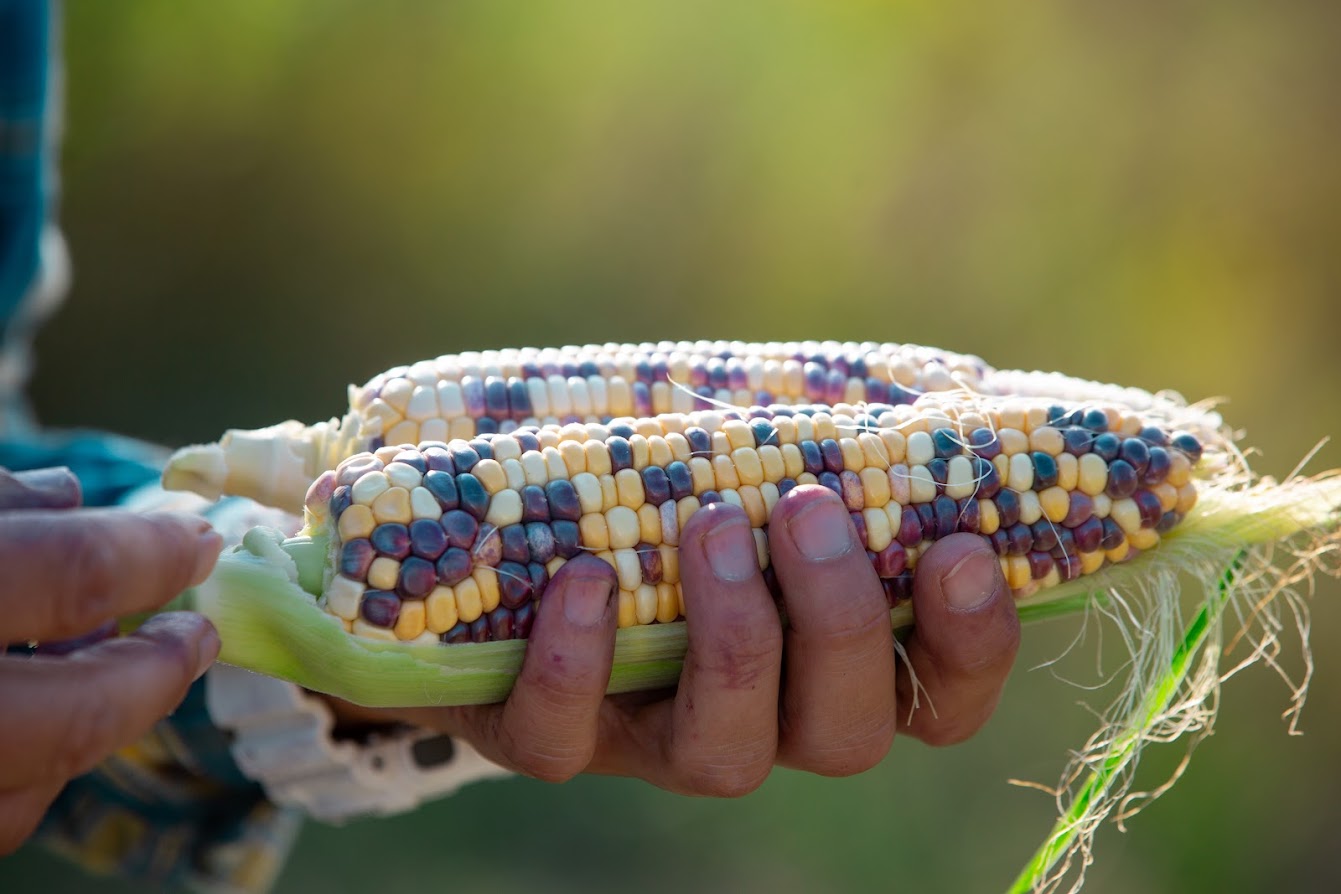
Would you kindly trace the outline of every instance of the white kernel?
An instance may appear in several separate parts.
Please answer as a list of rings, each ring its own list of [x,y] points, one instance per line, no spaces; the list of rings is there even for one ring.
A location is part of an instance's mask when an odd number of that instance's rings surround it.
[[[392,462],[385,467],[384,472],[392,487],[402,487],[408,490],[416,487],[421,484],[422,476],[414,467],[402,462]]]
[[[1019,453],[1011,456],[1009,462],[1009,474],[1006,482],[1007,486],[1017,491],[1024,492],[1028,491],[1032,488],[1034,475],[1032,459],[1028,453]]]
[[[906,454],[907,462],[910,466],[919,466],[924,465],[934,459],[935,455],[934,443],[930,434],[924,431],[917,431],[907,436]]]
[[[516,490],[504,489],[494,494],[490,500],[485,520],[499,528],[520,522],[523,514],[523,508],[520,494]]]
[[[381,471],[374,470],[366,473],[354,482],[351,488],[351,496],[356,503],[370,505],[376,498],[389,489],[391,485],[386,474]]]
[[[439,519],[442,514],[441,508],[431,492],[421,486],[413,488],[410,492],[410,500],[412,516],[416,519]]]
[[[336,575],[327,587],[323,598],[326,610],[347,621],[351,621],[358,617],[361,598],[367,585],[352,580],[342,575]]]
[[[928,503],[934,501],[936,494],[936,484],[929,470],[924,465],[917,465],[910,468],[908,477],[910,499],[912,503]]]
[[[950,458],[948,464],[946,491],[947,496],[957,500],[972,496],[978,487],[973,471],[973,466],[968,457],[961,455],[957,455]]]
[[[461,417],[466,413],[461,385],[455,381],[441,380],[436,386],[439,409],[443,418],[449,420]]]
[[[410,398],[405,413],[406,417],[412,420],[421,422],[437,416],[439,412],[435,386],[417,385]]]

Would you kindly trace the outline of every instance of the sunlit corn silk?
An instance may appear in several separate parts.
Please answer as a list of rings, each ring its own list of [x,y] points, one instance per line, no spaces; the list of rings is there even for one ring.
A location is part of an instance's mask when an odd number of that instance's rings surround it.
[[[997,554],[1023,620],[1086,611],[1112,622],[1131,657],[1117,697],[1096,709],[1106,721],[1070,764],[1057,791],[1065,826],[1031,867],[1027,885],[1057,891],[1081,876],[1098,823],[1134,810],[1133,773],[1145,744],[1208,733],[1224,675],[1259,660],[1278,670],[1287,632],[1307,640],[1305,602],[1317,570],[1335,571],[1341,478],[1329,475],[1280,483],[1255,477],[1217,414],[1179,398],[1044,373],[994,370],[979,360],[925,348],[879,345],[693,343],[459,355],[391,371],[352,391],[346,417],[311,427],[289,423],[180,452],[164,477],[170,485],[244,493],[305,512],[298,536],[255,528],[184,601],[207,613],[222,630],[223,660],[368,705],[398,706],[492,702],[507,697],[549,582],[564,562],[588,552],[611,564],[619,582],[617,640],[610,692],[674,685],[686,645],[678,556],[679,535],[694,511],[715,500],[738,504],[751,520],[760,567],[777,595],[766,547],[768,515],[781,495],[800,484],[824,485],[843,498],[900,629],[912,624],[911,590],[919,558],[932,543],[960,530],[982,536]],[[1204,598],[1187,605],[1178,595],[1181,580],[1201,580]],[[1294,718],[1307,690],[1307,672],[1291,683]]]

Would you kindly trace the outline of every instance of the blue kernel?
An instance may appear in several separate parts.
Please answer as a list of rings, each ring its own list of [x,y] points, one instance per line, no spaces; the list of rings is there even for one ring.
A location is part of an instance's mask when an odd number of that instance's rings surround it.
[[[1047,453],[1039,451],[1031,453],[1034,469],[1034,475],[1033,490],[1040,491],[1056,485],[1058,480],[1058,469],[1056,459]]]

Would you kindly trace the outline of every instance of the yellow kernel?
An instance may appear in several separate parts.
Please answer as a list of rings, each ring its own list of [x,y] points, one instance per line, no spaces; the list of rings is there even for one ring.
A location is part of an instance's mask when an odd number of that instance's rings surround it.
[[[618,595],[617,622],[619,628],[629,628],[637,625],[636,599],[632,591],[621,589]]]
[[[861,470],[859,474],[865,505],[869,507],[882,507],[889,502],[891,494],[889,477],[882,467],[868,466]]]
[[[1124,438],[1136,437],[1144,426],[1143,421],[1138,415],[1128,415],[1123,417],[1118,427],[1110,429],[1115,433]]]
[[[816,475],[808,472],[803,472],[795,476],[795,479],[799,485],[814,485],[818,483],[818,479]]]
[[[946,494],[950,497],[957,500],[972,496],[977,491],[978,485],[972,463],[968,457],[963,455],[957,455],[950,458],[947,465],[947,475]]]
[[[758,452],[752,447],[738,448],[731,453],[731,460],[740,484],[757,486],[765,480],[764,470]]]
[[[864,431],[858,434],[856,440],[862,451],[862,463],[864,467],[873,467],[881,471],[887,470],[890,464],[887,449],[877,433],[869,431]]]
[[[605,549],[591,554],[596,558],[607,563],[614,570],[616,563],[615,555],[613,551],[609,549]]]
[[[1176,508],[1178,501],[1178,489],[1166,481],[1150,488],[1151,491],[1159,501],[1162,512],[1169,512]]]
[[[856,438],[840,438],[838,442],[845,470],[859,472],[866,465],[864,453]]]
[[[633,404],[632,389],[628,380],[620,376],[614,376],[607,381],[607,404],[608,412],[613,416],[624,416],[633,412]]]
[[[715,488],[716,482],[712,463],[708,458],[701,456],[693,456],[687,464],[690,471],[693,491],[696,495]]]
[[[1195,487],[1192,483],[1188,483],[1178,488],[1178,500],[1175,508],[1178,513],[1185,515],[1193,508],[1197,501],[1197,492]]]
[[[618,488],[613,475],[609,474],[605,474],[600,476],[598,480],[601,488],[602,502],[603,511],[607,510],[619,504],[618,493]]]
[[[507,488],[507,477],[499,463],[492,459],[482,459],[470,470],[479,480],[487,492],[492,495]]]
[[[642,581],[641,566],[637,552],[631,548],[614,549],[615,568],[620,588],[632,590],[636,589]]]
[[[668,433],[665,438],[666,442],[670,449],[673,459],[683,462],[688,462],[692,454],[691,448],[687,439],[682,433]]]
[[[483,613],[491,612],[498,606],[500,595],[497,574],[492,567],[476,567],[470,575],[478,587],[481,609]]]
[[[600,441],[590,440],[581,444],[586,455],[586,470],[596,476],[610,474],[612,468],[608,448]]]
[[[326,589],[323,598],[324,609],[348,622],[358,618],[361,599],[366,588],[364,584],[337,574]]]
[[[408,408],[409,402],[415,388],[415,383],[409,379],[401,376],[392,379],[382,386],[379,394],[380,398],[399,413],[404,414]]]
[[[1034,430],[1039,428],[1048,427],[1048,412],[1047,408],[1039,405],[1034,405],[1026,408],[1025,415],[1025,431],[1031,434]]]
[[[1091,552],[1080,552],[1079,557],[1081,565],[1081,574],[1086,575],[1091,574],[1097,571],[1104,565],[1105,557],[1102,550]]]
[[[662,527],[662,520],[659,507],[650,503],[645,503],[636,511],[639,523],[639,535],[642,542],[657,544],[663,540]]]
[[[678,584],[680,580],[679,557],[678,549],[667,545],[663,545],[658,548],[661,556],[662,566],[662,580],[672,584]]]
[[[566,479],[570,477],[566,463],[558,447],[548,446],[542,449],[542,455],[546,464],[548,481]]]
[[[518,523],[522,520],[523,506],[519,491],[504,489],[494,494],[490,500],[485,520],[499,528],[512,524]]]
[[[644,490],[642,476],[638,471],[629,468],[621,470],[614,475],[614,480],[616,487],[618,504],[637,511],[646,501],[646,496]]]
[[[419,426],[416,422],[405,420],[391,427],[385,434],[386,441],[390,445],[410,445],[417,444],[419,440]]]
[[[656,418],[641,418],[636,420],[633,424],[636,436],[649,440],[653,437],[661,437],[664,433],[663,426],[659,416]],[[664,415],[664,411],[653,411],[658,413]]]
[[[1137,531],[1141,529],[1140,513],[1134,501],[1130,497],[1113,501],[1110,516],[1122,529],[1130,537]]]
[[[929,470],[923,465],[915,465],[909,471],[909,485],[910,499],[912,503],[928,503],[934,501],[936,494],[936,484]]]
[[[1000,429],[1011,429],[1022,432],[1026,424],[1026,415],[1022,406],[1012,405],[999,408]]]
[[[1130,550],[1130,545],[1127,539],[1123,539],[1113,548],[1105,551],[1105,557],[1111,562],[1118,563],[1124,560],[1127,556]]]
[[[1037,495],[1045,518],[1057,525],[1065,519],[1069,509],[1069,493],[1060,486],[1054,486],[1045,489]]]
[[[763,497],[759,488],[751,485],[743,485],[736,490],[749,519],[752,527],[760,528],[767,524],[768,518],[768,511]]]
[[[1038,493],[1031,490],[1018,493],[1020,509],[1020,521],[1026,524],[1032,524],[1042,518],[1042,510]]]
[[[1111,512],[1112,500],[1103,492],[1092,497],[1093,505],[1093,514],[1100,519],[1107,518]]]
[[[371,507],[373,515],[378,523],[394,522],[408,524],[413,518],[409,492],[405,489],[400,487],[394,487],[385,491],[374,500]]]
[[[659,600],[656,586],[651,584],[639,584],[634,588],[635,614],[638,624],[643,625],[654,623],[657,619],[659,607]]]
[[[549,428],[544,428],[535,433],[542,449],[548,447],[557,447],[561,440],[560,436],[556,430]]]
[[[997,472],[999,480],[1004,483],[1008,480],[1010,467],[1011,456],[1003,453],[993,458],[992,462]]]
[[[712,465],[716,490],[734,489],[740,485],[740,479],[736,472],[735,466],[730,457],[726,455],[718,454],[713,457]]]
[[[544,565],[550,579],[554,577],[563,566],[567,560],[557,556]]]
[[[1000,525],[999,514],[995,502],[989,499],[979,499],[978,503],[979,509],[979,530],[980,534],[989,536],[997,531]]]
[[[425,600],[426,616],[426,625],[429,630],[440,635],[455,626],[458,621],[458,614],[455,595],[451,587],[437,586]]]
[[[764,481],[776,484],[786,477],[785,464],[782,453],[779,447],[771,445],[766,445],[758,448],[757,457],[760,464],[762,476]]]
[[[1078,460],[1078,469],[1077,486],[1079,490],[1092,497],[1102,494],[1106,488],[1108,471],[1107,465],[1101,457],[1092,453],[1088,453],[1081,456]]]
[[[337,525],[338,532],[342,541],[369,537],[376,524],[371,508],[365,505],[353,504],[346,509],[340,516]]]
[[[368,571],[368,582],[371,587],[382,590],[394,590],[398,577],[400,565],[397,560],[384,556],[379,556],[373,560]]]
[[[584,513],[598,513],[604,510],[601,485],[598,479],[590,473],[580,473],[572,478],[571,482],[578,496],[580,507]]]
[[[722,426],[722,432],[727,438],[731,450],[747,447],[754,448],[754,436],[748,424],[742,420],[726,420]]]
[[[898,502],[891,500],[883,509],[888,518],[890,529],[893,535],[896,535],[901,526],[901,516],[904,509]]]
[[[1060,455],[1064,452],[1065,444],[1063,436],[1060,430],[1047,424],[1031,430],[1029,437],[1030,450],[1037,452],[1043,452],[1055,457]]]
[[[599,550],[609,548],[609,537],[608,528],[605,516],[600,511],[582,515],[579,521],[580,542],[583,546],[592,549]]]
[[[834,424],[833,418],[831,414],[823,412],[818,412],[811,419],[814,429],[814,437],[816,440],[837,439],[839,434]]]
[[[676,503],[677,523],[678,530],[682,531],[692,515],[699,509],[701,505],[698,497],[690,495],[682,498]]]
[[[757,528],[753,528],[752,533],[755,545],[757,562],[761,570],[765,570],[769,567],[770,559],[767,537],[763,531]]]
[[[895,429],[882,429],[879,434],[881,441],[884,446],[886,459],[884,467],[894,464],[905,462],[907,442],[905,434]]]
[[[1078,485],[1078,462],[1076,456],[1066,453],[1056,457],[1058,473],[1057,486],[1069,492],[1076,490]]]
[[[1007,560],[1006,575],[1008,586],[1012,589],[1021,589],[1030,583],[1032,578],[1029,563],[1025,556],[1008,556]]]
[[[798,441],[797,428],[793,419],[789,417],[777,417],[772,421],[777,435],[776,444],[780,447],[787,445],[793,445]]]
[[[394,642],[398,641],[394,633],[390,630],[372,625],[360,618],[352,622],[352,633],[359,636],[384,641]]]
[[[635,433],[629,440],[633,469],[640,471],[646,468],[650,460],[650,450],[647,438]]]
[[[732,449],[730,441],[724,432],[718,431],[712,433],[711,438],[711,450],[713,458],[729,455]]]
[[[935,455],[934,443],[929,433],[922,431],[917,431],[907,435],[907,446],[906,451],[907,461],[910,466],[922,466],[934,459]]]
[[[760,494],[764,502],[765,514],[770,517],[773,510],[780,498],[780,494],[777,485],[770,482],[766,482],[759,487]]]
[[[609,541],[611,548],[616,549],[634,547],[638,542],[640,528],[637,514],[633,510],[626,507],[616,505],[605,513],[606,522],[609,534]]]
[[[862,514],[864,519],[867,535],[867,541],[866,548],[874,552],[878,552],[889,546],[893,538],[893,533],[890,528],[890,518],[883,508],[865,508]]]
[[[496,435],[489,444],[495,460],[501,464],[507,460],[516,460],[520,458],[522,451],[520,444],[515,437],[504,435]]]
[[[786,443],[780,449],[784,464],[786,476],[795,479],[804,472],[804,460],[799,447],[794,443]]]
[[[674,459],[670,446],[665,437],[656,437],[648,438],[649,458],[649,464],[656,466],[664,470]]]
[[[375,499],[387,491],[391,485],[385,473],[379,470],[374,470],[365,473],[356,480],[352,486],[350,494],[354,504],[371,505]]]
[[[527,484],[542,486],[549,482],[549,469],[544,457],[539,451],[528,451],[521,456],[520,460],[525,476]]]
[[[1045,576],[1041,581],[1036,582],[1037,588],[1049,588],[1060,584],[1060,572],[1055,561]]]
[[[662,581],[656,585],[657,607],[655,620],[660,623],[667,623],[675,621],[679,616],[679,600],[676,585]]]
[[[447,420],[440,418],[434,418],[422,422],[420,426],[420,440],[446,442],[449,438],[449,432]]]
[[[1021,453],[1029,452],[1030,442],[1029,437],[1020,429],[1012,427],[1005,427],[997,432],[997,438],[1003,454],[1010,456]]]
[[[1170,468],[1166,480],[1175,487],[1181,488],[1190,482],[1192,466],[1188,457],[1179,450],[1174,449],[1168,451],[1170,459]]]
[[[1137,549],[1146,550],[1155,547],[1160,542],[1160,536],[1153,528],[1143,528],[1128,535],[1128,539],[1130,546]]]
[[[1011,455],[1009,463],[1009,474],[1004,484],[1012,489],[1023,492],[1032,488],[1034,475],[1033,463],[1029,454],[1025,453]]]
[[[449,426],[449,436],[444,440],[468,440],[474,437],[475,431],[475,423],[473,417],[465,416],[451,419]]]
[[[908,467],[902,463],[897,463],[889,469],[887,476],[890,487],[891,502],[901,505],[908,505],[911,501],[911,479]]]
[[[399,613],[393,631],[398,639],[402,641],[413,640],[425,632],[426,626],[426,614],[424,602],[419,600],[408,600],[401,603]]]
[[[568,471],[568,477],[571,478],[586,471],[586,455],[581,443],[569,440],[561,442],[558,449]]]

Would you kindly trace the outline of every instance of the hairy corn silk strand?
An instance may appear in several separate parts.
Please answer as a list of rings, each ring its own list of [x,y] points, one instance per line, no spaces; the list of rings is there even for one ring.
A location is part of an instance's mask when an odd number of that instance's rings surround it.
[[[1318,569],[1334,571],[1341,483],[1333,474],[1278,483],[1253,476],[1231,432],[1210,408],[1160,394],[1044,373],[994,369],[978,358],[920,346],[866,343],[662,342],[453,354],[390,370],[351,390],[345,415],[312,426],[292,421],[178,451],[164,474],[165,485],[215,497],[227,492],[304,515],[297,535],[256,528],[184,602],[210,614],[223,634],[223,659],[369,705],[465,704],[505,699],[548,582],[563,563],[588,552],[611,564],[619,581],[619,632],[610,692],[669,686],[679,673],[686,642],[678,559],[679,531],[701,506],[720,501],[741,506],[754,530],[757,560],[769,585],[768,522],[772,506],[792,487],[820,484],[841,497],[884,589],[895,628],[914,623],[909,598],[920,554],[955,531],[977,534],[995,550],[1024,620],[1095,610],[1115,621],[1130,652],[1129,675],[1095,736],[1076,754],[1057,792],[1063,822],[1015,887],[1054,890],[1083,874],[1094,829],[1126,800],[1140,751],[1149,742],[1204,735],[1211,727],[1222,668],[1276,654],[1283,630],[1308,630],[1303,596]],[[1202,611],[1186,624],[1178,584],[1188,572],[1205,583]],[[1307,679],[1292,681],[1296,714]],[[1227,657],[1234,642],[1246,645],[1248,656]]]

